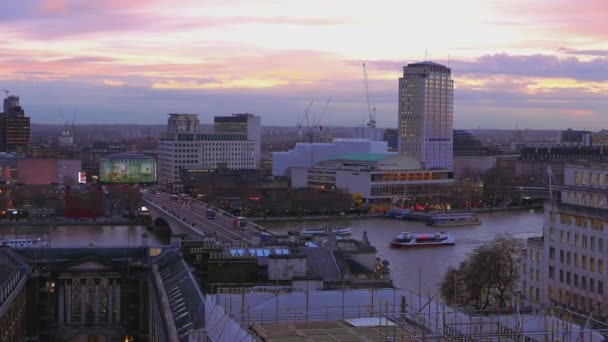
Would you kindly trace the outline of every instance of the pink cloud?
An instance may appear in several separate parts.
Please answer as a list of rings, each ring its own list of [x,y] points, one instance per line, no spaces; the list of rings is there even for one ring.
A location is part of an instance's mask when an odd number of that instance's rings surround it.
[[[41,13],[48,14],[62,14],[62,15],[67,13],[66,2],[66,0],[46,0],[40,5],[39,10]]]

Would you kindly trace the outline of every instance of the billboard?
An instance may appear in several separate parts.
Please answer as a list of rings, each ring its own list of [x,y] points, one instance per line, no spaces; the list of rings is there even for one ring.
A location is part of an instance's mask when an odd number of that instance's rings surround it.
[[[152,159],[104,159],[100,161],[100,181],[106,183],[151,183],[156,182],[156,161]]]

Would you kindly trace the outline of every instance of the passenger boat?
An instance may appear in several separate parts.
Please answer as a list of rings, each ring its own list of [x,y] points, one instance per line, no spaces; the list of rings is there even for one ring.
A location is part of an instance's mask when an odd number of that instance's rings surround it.
[[[452,227],[459,226],[480,225],[481,221],[476,215],[468,214],[462,215],[446,215],[434,217],[432,219],[428,224],[429,226],[438,227]]]
[[[35,248],[45,247],[49,244],[40,238],[33,239],[31,238],[11,239],[8,239],[0,238],[0,246],[5,246],[13,248]]]
[[[320,236],[328,235],[330,231],[339,236],[344,236],[349,235],[353,232],[351,227],[337,227],[333,228],[327,227],[323,227],[321,228],[307,228],[300,231],[300,235],[307,237]]]
[[[455,241],[454,237],[451,234],[447,234],[443,232],[428,234],[414,234],[407,232],[403,232],[397,236],[397,237],[390,241],[389,246],[395,248],[421,247],[428,246],[433,246],[454,245]]]

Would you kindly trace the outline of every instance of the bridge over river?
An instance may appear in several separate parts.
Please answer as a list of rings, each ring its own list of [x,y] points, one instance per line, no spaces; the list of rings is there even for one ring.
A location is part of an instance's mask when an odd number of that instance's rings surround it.
[[[194,239],[199,239],[206,236],[215,236],[220,242],[229,243],[241,243],[247,245],[254,245],[259,244],[260,235],[263,228],[253,223],[248,222],[246,230],[242,230],[233,228],[233,221],[234,217],[228,213],[218,212],[216,219],[208,219],[206,216],[206,208],[205,204],[195,201],[185,204],[171,201],[169,194],[155,195],[148,193],[144,193],[142,199],[149,210],[152,218],[155,221],[162,219],[167,223],[173,234],[185,234]]]

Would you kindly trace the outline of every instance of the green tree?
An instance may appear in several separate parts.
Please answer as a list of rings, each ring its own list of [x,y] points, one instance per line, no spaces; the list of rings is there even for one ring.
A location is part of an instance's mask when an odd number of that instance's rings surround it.
[[[506,307],[515,292],[517,285],[522,243],[508,234],[498,236],[493,240],[484,244],[472,252],[456,267],[452,267],[445,273],[440,285],[441,295],[448,304],[453,305],[467,307],[477,310],[498,309]]]

